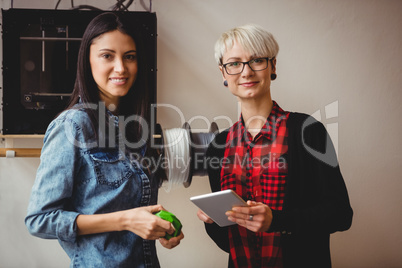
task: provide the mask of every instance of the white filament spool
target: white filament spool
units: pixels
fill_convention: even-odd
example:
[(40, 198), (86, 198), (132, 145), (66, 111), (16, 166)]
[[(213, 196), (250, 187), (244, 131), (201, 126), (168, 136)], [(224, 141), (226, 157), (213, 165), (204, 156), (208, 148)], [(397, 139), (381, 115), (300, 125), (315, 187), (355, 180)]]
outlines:
[(170, 129), (164, 131), (164, 140), (165, 152), (167, 167), (167, 181), (163, 182), (163, 186), (166, 192), (170, 192), (172, 189), (182, 185), (188, 178), (190, 170), (190, 140), (189, 133), (186, 129), (178, 128)]

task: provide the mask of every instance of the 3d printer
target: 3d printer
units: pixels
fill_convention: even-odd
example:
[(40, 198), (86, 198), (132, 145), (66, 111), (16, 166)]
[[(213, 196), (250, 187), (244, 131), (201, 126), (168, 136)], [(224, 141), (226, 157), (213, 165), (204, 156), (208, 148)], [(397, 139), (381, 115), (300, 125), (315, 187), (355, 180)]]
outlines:
[[(90, 20), (103, 11), (75, 10), (10, 9), (2, 11), (3, 21), (2, 25), (3, 33), (3, 125), (2, 134), (43, 134), (51, 120), (66, 107), (75, 82), (77, 58), (81, 38)], [(145, 45), (149, 69), (149, 84), (151, 91), (151, 100), (155, 103), (156, 97), (156, 13), (124, 11), (124, 15), (141, 29), (141, 36)]]

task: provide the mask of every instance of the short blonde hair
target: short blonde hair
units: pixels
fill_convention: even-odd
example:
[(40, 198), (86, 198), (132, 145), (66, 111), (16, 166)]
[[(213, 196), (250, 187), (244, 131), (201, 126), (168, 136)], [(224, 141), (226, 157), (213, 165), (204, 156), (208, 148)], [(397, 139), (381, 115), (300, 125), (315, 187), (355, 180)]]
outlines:
[(243, 46), (243, 48), (251, 54), (258, 57), (267, 57), (271, 58), (276, 57), (279, 51), (279, 46), (272, 34), (267, 31), (260, 26), (253, 24), (246, 24), (246, 25), (234, 28), (222, 34), (215, 44), (215, 58), (219, 66), (223, 64), (222, 59), (225, 52), (233, 47), (235, 41), (239, 42), (239, 44)]

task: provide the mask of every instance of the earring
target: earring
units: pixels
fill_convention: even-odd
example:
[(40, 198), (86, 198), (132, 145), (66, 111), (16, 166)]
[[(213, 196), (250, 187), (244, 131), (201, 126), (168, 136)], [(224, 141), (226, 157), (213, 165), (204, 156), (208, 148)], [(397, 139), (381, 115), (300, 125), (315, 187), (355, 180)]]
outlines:
[(226, 79), (223, 83), (226, 88), (228, 85), (228, 83)]
[(275, 80), (277, 77), (278, 76), (274, 73), (272, 73), (271, 76), (271, 80)]

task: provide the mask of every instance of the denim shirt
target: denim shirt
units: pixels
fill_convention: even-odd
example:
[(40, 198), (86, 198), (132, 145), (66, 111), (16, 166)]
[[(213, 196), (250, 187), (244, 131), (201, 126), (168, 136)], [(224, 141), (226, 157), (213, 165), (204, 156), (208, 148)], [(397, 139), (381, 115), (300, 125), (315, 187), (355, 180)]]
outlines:
[[(136, 161), (130, 160), (129, 156), (121, 146), (111, 149), (99, 148), (87, 113), (82, 109), (77, 108), (65, 111), (52, 121), (46, 132), (41, 155), (41, 160), (32, 190), (25, 223), (30, 233), (41, 238), (52, 239), (57, 239), (72, 261), (69, 267), (160, 267), (156, 254), (155, 241), (145, 240), (130, 231), (111, 232), (89, 235), (77, 236), (76, 218), (80, 214), (96, 214), (112, 212), (156, 204), (157, 198), (158, 184), (149, 180)], [(109, 118), (117, 129), (119, 118), (107, 111)]]

